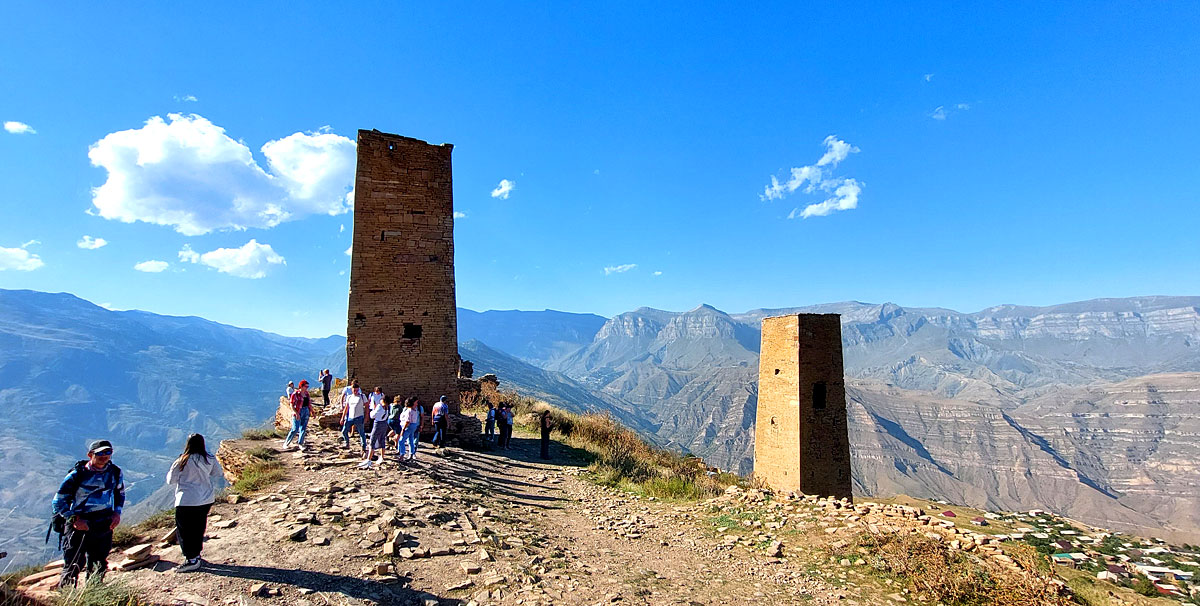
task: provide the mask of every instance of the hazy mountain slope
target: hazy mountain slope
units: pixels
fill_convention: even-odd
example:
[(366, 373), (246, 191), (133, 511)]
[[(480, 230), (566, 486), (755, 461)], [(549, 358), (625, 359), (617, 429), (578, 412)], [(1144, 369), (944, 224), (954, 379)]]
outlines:
[[(69, 295), (0, 290), (0, 375), (5, 377), (0, 403), (0, 510), (17, 512), (0, 520), (0, 537), (10, 537), (44, 525), (49, 499), (70, 464), (84, 455), (88, 441), (103, 437), (117, 445), (114, 460), (126, 470), (130, 500), (137, 501), (161, 486), (166, 467), (189, 433), (199, 432), (218, 440), (259, 424), (273, 413), (275, 397), (290, 379), (315, 378), (319, 367), (344, 347), (344, 338), (298, 339), (221, 325), (197, 318), (159, 316), (143, 312), (113, 312)], [(0, 543), (0, 548), (15, 551), (16, 546)]]
[(519, 359), (538, 365), (570, 353), (591, 342), (598, 331), (606, 322), (605, 318), (592, 314), (579, 314), (547, 310), (539, 312), (521, 311), (491, 311), (478, 312), (463, 308), (457, 308), (458, 338), (460, 342), (479, 341)]

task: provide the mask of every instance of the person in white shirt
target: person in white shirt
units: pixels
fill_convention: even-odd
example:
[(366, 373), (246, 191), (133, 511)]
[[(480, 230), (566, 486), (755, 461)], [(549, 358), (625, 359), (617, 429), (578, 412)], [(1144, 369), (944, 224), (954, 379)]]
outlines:
[[(375, 392), (371, 394), (370, 415), (372, 423), (369, 446), (365, 459), (359, 467), (368, 469), (383, 463), (389, 428), (387, 423), (388, 413), (388, 407), (384, 401), (381, 389), (377, 387)], [(372, 458), (378, 453), (378, 461), (372, 462)]]
[(342, 436), (346, 447), (350, 448), (349, 435), (352, 428), (357, 430), (363, 452), (367, 451), (367, 437), (365, 432), (364, 417), (366, 398), (355, 385), (350, 395), (343, 398), (342, 423)]
[(289, 381), (286, 388), (286, 396), (290, 402), (293, 393), (296, 391), (295, 385), (293, 381)]
[(401, 452), (401, 461), (405, 460), (405, 452), (409, 453), (406, 460), (414, 462), (419, 436), (418, 432), (421, 421), (417, 406), (419, 401), (415, 398), (410, 398), (405, 404), (405, 410), (400, 416), (401, 430)]
[(172, 465), (167, 474), (166, 483), (174, 488), (177, 540), (185, 560), (175, 571), (180, 573), (198, 570), (201, 566), (201, 555), (208, 514), (215, 499), (214, 482), (224, 473), (216, 457), (207, 452), (203, 435), (193, 433), (187, 440), (183, 453)]
[(354, 390), (359, 387), (358, 381), (354, 380), (342, 390), (342, 402), (344, 403), (346, 398), (353, 394)]

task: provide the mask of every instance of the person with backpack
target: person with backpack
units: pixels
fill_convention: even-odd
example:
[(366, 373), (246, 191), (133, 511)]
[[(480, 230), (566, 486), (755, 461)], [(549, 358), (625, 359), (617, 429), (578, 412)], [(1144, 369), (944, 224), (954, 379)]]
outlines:
[[(166, 483), (174, 488), (176, 537), (185, 561), (174, 570), (178, 573), (192, 572), (200, 569), (202, 562), (200, 557), (209, 512), (215, 499), (214, 484), (223, 472), (218, 460), (206, 450), (204, 436), (193, 433), (187, 440), (182, 454), (173, 463), (166, 476)], [(306, 382), (302, 381), (300, 390), (304, 390)]]
[(305, 439), (312, 408), (307, 380), (302, 380), (299, 385), (299, 389), (294, 391), (291, 396), (290, 401), (293, 412), (292, 428), (287, 435), (282, 446), (285, 449), (289, 448), (293, 437), (297, 437), (298, 450), (303, 451), (305, 447)]
[(112, 547), (113, 530), (120, 524), (125, 495), (122, 470), (111, 461), (113, 446), (108, 440), (97, 440), (88, 445), (87, 459), (77, 462), (64, 479), (52, 501), (56, 524), (61, 521), (63, 530), (60, 539), (64, 560), (59, 587), (76, 587), (79, 573), (86, 569), (88, 581), (95, 577), (102, 581), (107, 569), (107, 559)]
[(432, 442), (435, 448), (440, 448), (444, 446), (448, 421), (449, 406), (445, 396), (441, 396), (438, 402), (433, 405), (432, 412), (432, 419), (434, 427), (434, 434)]
[(510, 418), (508, 415), (508, 405), (504, 403), (496, 413), (496, 420), (499, 432), (498, 441), (497, 445), (501, 449), (508, 449), (508, 441), (512, 430)]
[(388, 413), (387, 424), (390, 429), (396, 436), (396, 453), (401, 456), (403, 455), (403, 441), (402, 437), (403, 433), (402, 424), (400, 419), (405, 410), (406, 401), (402, 400), (401, 396), (398, 395), (394, 397)]

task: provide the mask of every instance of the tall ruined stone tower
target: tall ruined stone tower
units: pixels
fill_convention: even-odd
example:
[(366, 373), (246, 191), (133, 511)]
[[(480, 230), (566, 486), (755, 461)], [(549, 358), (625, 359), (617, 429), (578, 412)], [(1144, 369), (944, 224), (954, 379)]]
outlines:
[(347, 377), (358, 379), (366, 391), (380, 385), (389, 398), (395, 395), (420, 397), (428, 409), (443, 394), (450, 400), (452, 413), (459, 410), (456, 384), (458, 365), (453, 233), (453, 205), (451, 160), (452, 144), (431, 145), (423, 141), (372, 130), (359, 130), (347, 337)]
[(754, 474), (779, 491), (796, 491), (824, 496), (852, 497), (851, 469), (846, 406), (840, 316), (836, 314), (796, 314), (763, 319), (762, 326), (755, 449)]

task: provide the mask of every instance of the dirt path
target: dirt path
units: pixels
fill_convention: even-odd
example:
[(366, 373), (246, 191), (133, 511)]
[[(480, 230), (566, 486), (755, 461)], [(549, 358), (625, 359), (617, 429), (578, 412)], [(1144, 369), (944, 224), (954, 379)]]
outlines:
[[(215, 505), (203, 556), (208, 564), (200, 573), (176, 574), (171, 571), (182, 560), (176, 547), (157, 547), (162, 559), (155, 567), (115, 575), (145, 590), (158, 603), (196, 605), (286, 603), (298, 606), (380, 604), (647, 604), (856, 603), (831, 583), (789, 567), (788, 561), (721, 544), (699, 505), (662, 503), (597, 486), (582, 478), (584, 459), (568, 447), (554, 443), (551, 462), (537, 459), (537, 440), (518, 434), (511, 450), (483, 453), (423, 448), (418, 466), (401, 466), (390, 460), (381, 470), (356, 469), (356, 458), (332, 431), (315, 430), (307, 453), (283, 452), (276, 456), (286, 466), (287, 479), (243, 503)], [(279, 447), (275, 442), (238, 442), (238, 448)]]

